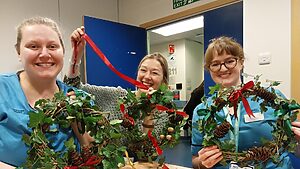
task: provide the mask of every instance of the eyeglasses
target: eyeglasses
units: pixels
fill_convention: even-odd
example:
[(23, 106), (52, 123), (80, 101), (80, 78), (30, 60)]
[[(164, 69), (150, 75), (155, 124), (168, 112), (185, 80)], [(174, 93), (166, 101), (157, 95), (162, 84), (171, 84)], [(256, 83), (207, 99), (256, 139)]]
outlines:
[(217, 72), (221, 70), (222, 65), (224, 65), (227, 69), (231, 69), (235, 68), (237, 64), (237, 60), (239, 59), (236, 58), (229, 58), (227, 59), (223, 62), (222, 63), (218, 62), (214, 62), (209, 65), (209, 70), (213, 72)]

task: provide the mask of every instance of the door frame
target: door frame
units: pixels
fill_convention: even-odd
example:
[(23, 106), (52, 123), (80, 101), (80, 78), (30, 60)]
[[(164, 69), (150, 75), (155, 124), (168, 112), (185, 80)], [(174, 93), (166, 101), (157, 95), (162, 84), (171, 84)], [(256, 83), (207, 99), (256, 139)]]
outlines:
[(169, 15), (165, 17), (160, 18), (155, 20), (144, 23), (140, 25), (139, 26), (146, 29), (147, 30), (156, 27), (166, 24), (176, 21), (180, 20), (197, 15), (198, 15), (207, 11), (212, 10), (218, 8), (236, 3), (243, 1), (241, 0), (217, 0), (212, 2), (189, 9), (179, 12), (175, 14)]
[[(299, 74), (300, 70), (299, 64), (300, 66), (300, 50), (298, 46), (299, 46), (300, 42), (300, 31), (299, 33), (300, 27), (300, 12), (299, 14), (300, 6), (300, 0), (292, 0), (291, 3), (291, 97), (295, 99), (298, 102), (300, 102), (300, 78)], [(299, 114), (299, 118), (300, 120), (300, 116)]]

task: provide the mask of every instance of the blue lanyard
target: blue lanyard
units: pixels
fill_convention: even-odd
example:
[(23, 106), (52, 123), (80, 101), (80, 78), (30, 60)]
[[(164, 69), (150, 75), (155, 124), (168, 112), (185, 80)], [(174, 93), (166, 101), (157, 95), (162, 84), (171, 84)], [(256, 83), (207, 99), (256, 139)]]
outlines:
[[(232, 142), (235, 142), (236, 147), (235, 151), (238, 152), (239, 140), (239, 131), (240, 115), (240, 104), (238, 105), (237, 114), (237, 118), (235, 118), (234, 131), (234, 135), (233, 132), (231, 130), (229, 131), (230, 139)], [(223, 110), (226, 117), (226, 119), (233, 127), (233, 125), (230, 114), (229, 113), (228, 107), (223, 107)]]

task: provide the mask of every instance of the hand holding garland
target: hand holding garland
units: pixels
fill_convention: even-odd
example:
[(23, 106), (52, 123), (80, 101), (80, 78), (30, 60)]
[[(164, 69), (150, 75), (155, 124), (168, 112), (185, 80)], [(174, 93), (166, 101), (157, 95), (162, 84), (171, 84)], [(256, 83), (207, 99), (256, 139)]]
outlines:
[(84, 26), (82, 26), (73, 31), (70, 38), (71, 38), (71, 42), (73, 50), (73, 53), (71, 58), (69, 61), (69, 65), (70, 67), (68, 72), (67, 73), (68, 78), (74, 78), (80, 75), (80, 66), (81, 60), (83, 56), (84, 49), (86, 42), (84, 38), (81, 37), (85, 34), (85, 31)]

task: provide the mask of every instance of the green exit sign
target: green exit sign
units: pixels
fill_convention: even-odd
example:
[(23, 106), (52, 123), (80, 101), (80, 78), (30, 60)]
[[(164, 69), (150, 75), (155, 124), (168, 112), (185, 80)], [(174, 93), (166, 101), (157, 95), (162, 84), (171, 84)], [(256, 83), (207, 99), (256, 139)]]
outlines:
[(193, 3), (197, 1), (200, 1), (198, 0), (173, 0), (173, 9), (175, 9), (189, 4)]

